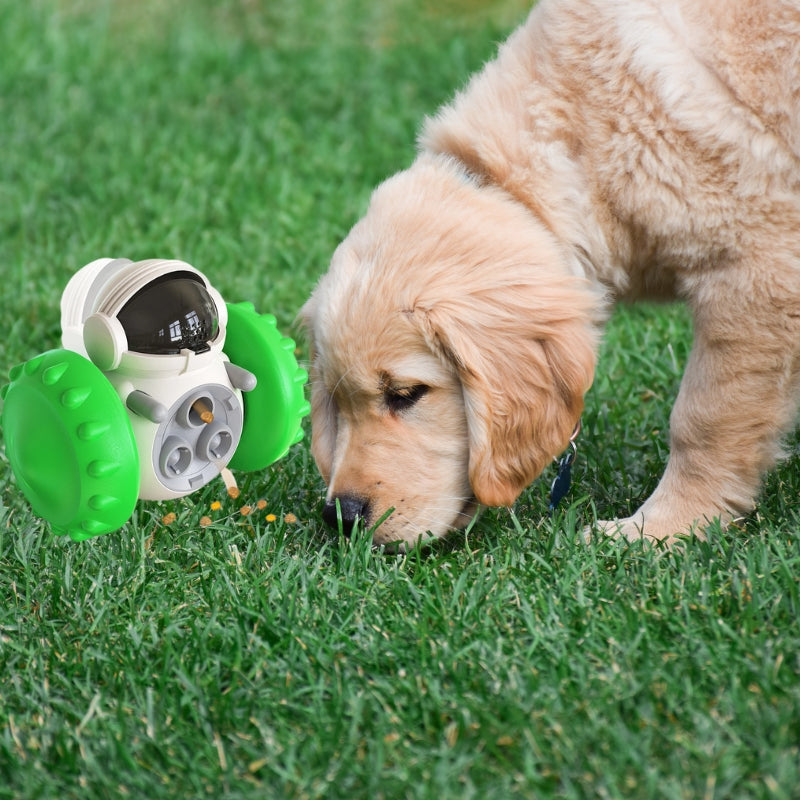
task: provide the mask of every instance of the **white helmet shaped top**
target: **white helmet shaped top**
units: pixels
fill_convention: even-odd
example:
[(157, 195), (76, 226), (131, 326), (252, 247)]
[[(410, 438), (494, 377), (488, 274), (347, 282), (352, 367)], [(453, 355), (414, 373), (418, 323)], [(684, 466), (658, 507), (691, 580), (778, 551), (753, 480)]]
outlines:
[(137, 262), (126, 259), (99, 259), (83, 267), (69, 282), (62, 296), (62, 340), (64, 347), (87, 356), (103, 371), (116, 370), (125, 351), (154, 355), (176, 355), (187, 349), (199, 354), (209, 350), (212, 344), (219, 348), (224, 344), (227, 308), (220, 295), (201, 272), (187, 263), (177, 260), (153, 259)]

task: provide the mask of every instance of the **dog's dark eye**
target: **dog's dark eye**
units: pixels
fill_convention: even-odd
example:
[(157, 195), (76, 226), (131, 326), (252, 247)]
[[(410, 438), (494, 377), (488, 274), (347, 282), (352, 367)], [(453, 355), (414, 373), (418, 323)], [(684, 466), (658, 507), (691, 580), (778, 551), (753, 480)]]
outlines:
[(422, 384), (406, 387), (386, 387), (384, 390), (384, 398), (389, 411), (393, 413), (400, 413), (414, 406), (429, 390), (428, 386)]

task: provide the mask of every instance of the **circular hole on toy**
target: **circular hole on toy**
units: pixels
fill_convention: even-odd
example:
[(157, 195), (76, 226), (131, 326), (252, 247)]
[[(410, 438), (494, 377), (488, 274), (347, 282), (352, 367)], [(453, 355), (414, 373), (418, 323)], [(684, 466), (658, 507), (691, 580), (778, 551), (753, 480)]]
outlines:
[(191, 463), (193, 457), (190, 447), (182, 440), (175, 436), (171, 436), (165, 441), (160, 453), (159, 464), (162, 475), (169, 477), (175, 477), (184, 473), (188, 468)]
[(213, 422), (207, 425), (198, 440), (196, 452), (199, 458), (212, 462), (217, 462), (228, 459), (233, 456), (234, 438), (230, 428), (220, 423)]
[(207, 395), (201, 395), (183, 404), (177, 415), (177, 420), (182, 426), (190, 428), (198, 428), (210, 424), (214, 421), (214, 416), (215, 404), (213, 398)]

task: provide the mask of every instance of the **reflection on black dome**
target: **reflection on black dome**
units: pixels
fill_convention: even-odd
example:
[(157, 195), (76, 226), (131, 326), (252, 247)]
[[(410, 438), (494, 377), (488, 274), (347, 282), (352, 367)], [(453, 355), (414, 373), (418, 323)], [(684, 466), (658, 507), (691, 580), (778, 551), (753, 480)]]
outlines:
[(207, 352), (210, 348), (208, 344), (216, 338), (218, 331), (218, 319), (216, 306), (202, 282), (190, 272), (176, 272), (161, 277), (153, 281), (137, 292), (123, 307), (117, 315), (127, 337), (128, 349), (135, 352), (158, 355), (175, 355), (186, 349), (199, 353)]

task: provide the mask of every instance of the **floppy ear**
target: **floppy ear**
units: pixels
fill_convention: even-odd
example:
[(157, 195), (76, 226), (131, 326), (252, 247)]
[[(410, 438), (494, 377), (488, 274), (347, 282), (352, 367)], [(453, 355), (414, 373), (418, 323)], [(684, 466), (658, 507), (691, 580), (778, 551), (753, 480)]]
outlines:
[(430, 347), (456, 366), (463, 387), (468, 425), (470, 454), (469, 467), (470, 483), (478, 501), (487, 506), (510, 506), (554, 457), (564, 451), (583, 409), (583, 398), (593, 379), (598, 333), (592, 319), (595, 310), (590, 292), (570, 278), (548, 285), (501, 285), (433, 305), (427, 309), (415, 308)]
[(297, 321), (305, 332), (309, 343), (310, 367), (309, 371), (311, 416), (312, 433), (311, 438), (311, 450), (319, 471), (326, 485), (330, 482), (337, 428), (336, 412), (333, 400), (322, 378), (320, 358), (314, 339), (314, 321), (316, 314), (316, 304), (313, 296), (304, 305), (298, 314)]

